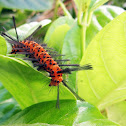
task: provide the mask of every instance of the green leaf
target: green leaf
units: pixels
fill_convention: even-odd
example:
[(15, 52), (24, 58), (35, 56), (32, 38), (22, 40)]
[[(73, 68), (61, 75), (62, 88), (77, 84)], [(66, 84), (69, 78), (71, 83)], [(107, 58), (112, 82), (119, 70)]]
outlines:
[(66, 16), (65, 17), (61, 17), (54, 21), (51, 25), (47, 32), (45, 37), (44, 42), (48, 43), (49, 46), (53, 46), (55, 48), (59, 51), (61, 51), (63, 43), (64, 38), (67, 32), (70, 28), (74, 22), (74, 21), (73, 19)]
[(61, 100), (60, 103), (60, 109), (55, 108), (55, 101), (52, 101), (40, 103), (29, 107), (20, 112), (14, 116), (10, 119), (9, 119), (7, 124), (27, 124), (42, 123), (62, 125), (66, 125), (70, 126), (74, 125), (78, 125), (80, 126), (81, 123), (84, 123), (83, 126), (87, 126), (87, 123), (91, 125), (96, 125), (100, 123), (102, 126), (109, 125), (117, 126), (118, 125), (104, 118), (98, 110), (98, 109), (91, 105), (85, 102), (80, 102), (79, 100), (76, 104), (76, 101), (70, 100)]
[(112, 21), (97, 34), (97, 35), (92, 41), (89, 45), (87, 49), (84, 57), (82, 58), (81, 65), (89, 63), (93, 66), (93, 70), (89, 71), (82, 71), (78, 72), (78, 87), (79, 95), (85, 99), (87, 101), (97, 106), (101, 109), (103, 109), (108, 106), (117, 102), (121, 101), (126, 98), (126, 81), (125, 77), (126, 73), (125, 71), (126, 63), (125, 65), (126, 59), (126, 47), (125, 49), (126, 41), (126, 21), (125, 23), (126, 15), (126, 11)]
[[(0, 55), (0, 80), (5, 87), (14, 97), (20, 105), (22, 109), (23, 109), (33, 104), (40, 102), (55, 100), (57, 99), (57, 87), (53, 87), (51, 91), (50, 89), (52, 88), (48, 86), (50, 82), (50, 79), (41, 73), (34, 69), (29, 65), (28, 65), (22, 61), (17, 59), (11, 58), (4, 56)], [(64, 86), (60, 84), (60, 90), (61, 88), (60, 95), (60, 99), (75, 99), (75, 98), (72, 93), (67, 90)]]
[[(42, 25), (42, 28), (49, 24), (51, 21), (52, 20), (46, 19), (44, 20), (43, 20), (39, 22), (33, 22), (26, 24), (22, 25), (18, 27), (17, 28), (18, 35), (20, 40), (22, 40), (27, 37), (33, 33), (33, 31), (35, 31), (37, 27), (40, 27), (38, 26)], [(14, 37), (16, 40), (16, 36), (15, 29), (12, 29), (7, 32)]]
[(120, 124), (121, 126), (125, 126), (126, 122), (126, 101), (122, 101), (120, 102), (115, 104), (108, 107), (107, 110), (107, 115), (109, 119)]
[(7, 51), (7, 47), (5, 39), (1, 36), (0, 37), (0, 54), (5, 55), (6, 55)]
[(124, 9), (123, 9), (119, 7), (107, 5), (103, 5), (105, 6), (102, 6), (95, 10), (93, 15), (92, 18), (91, 22), (88, 28), (87, 27), (86, 36), (86, 48), (88, 45), (91, 41), (102, 28), (106, 25), (112, 20), (119, 15), (124, 12)]
[(98, 9), (94, 11), (94, 13), (100, 25), (103, 27), (107, 24), (117, 16), (125, 11), (123, 10), (125, 9), (123, 9), (119, 7), (113, 6), (105, 5), (98, 8)]
[(5, 89), (1, 83), (0, 84), (0, 124), (4, 122), (8, 119), (13, 115), (20, 111), (20, 109), (17, 103), (9, 92)]
[(113, 18), (119, 15), (125, 11), (123, 8), (117, 6), (105, 5), (103, 6), (106, 8), (109, 13), (110, 11), (110, 15), (111, 14)]
[(79, 63), (79, 59), (80, 61), (82, 56), (81, 51), (81, 49), (80, 51), (81, 47), (81, 42), (80, 44), (81, 40), (81, 32), (80, 28), (77, 24), (76, 22), (72, 27), (67, 33), (64, 39), (64, 42), (62, 52), (64, 54), (66, 54), (66, 58), (70, 58), (71, 62), (74, 63)]
[(36, 11), (44, 11), (50, 9), (52, 7), (53, 1), (51, 0), (39, 0), (33, 1), (35, 0), (30, 0), (24, 1), (20, 0), (14, 1), (16, 0), (8, 0), (10, 1), (6, 0), (1, 0), (0, 3), (0, 7), (4, 8), (15, 9), (19, 9), (33, 11), (33, 10)]
[[(67, 63), (70, 64), (68, 63), (74, 64), (79, 64), (82, 56), (81, 49), (81, 43), (80, 43), (82, 38), (81, 37), (81, 30), (79, 26), (78, 27), (77, 23), (75, 23), (72, 28), (68, 31), (64, 39), (63, 47), (62, 50), (62, 54), (65, 54), (65, 59), (70, 59), (70, 62)], [(76, 72), (72, 72), (72, 74), (68, 75), (68, 79), (67, 79), (69, 83), (69, 86), (74, 90), (77, 92), (76, 79)]]
[(60, 125), (55, 125), (51, 124), (53, 125), (42, 123), (36, 123), (34, 124), (18, 124), (6, 125), (1, 125), (4, 126), (62, 126)]
[[(96, 1), (94, 0), (92, 1), (93, 5), (91, 3), (90, 10), (91, 12), (94, 11), (100, 6), (107, 2), (109, 0), (98, 0)], [(94, 3), (94, 1), (95, 1), (95, 2)]]
[(60, 52), (62, 48), (63, 44), (63, 41), (65, 36), (67, 32), (70, 28), (70, 26), (66, 24), (62, 24), (64, 25), (57, 26), (51, 35), (49, 42), (48, 40), (48, 45), (51, 47), (56, 47), (54, 48)]

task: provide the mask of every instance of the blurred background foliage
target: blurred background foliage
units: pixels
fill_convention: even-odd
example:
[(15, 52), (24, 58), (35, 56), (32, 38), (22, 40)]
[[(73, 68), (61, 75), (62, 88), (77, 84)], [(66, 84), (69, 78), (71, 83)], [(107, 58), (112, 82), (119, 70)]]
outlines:
[[(16, 17), (16, 21), (17, 25), (18, 26), (27, 22), (37, 21), (41, 21), (41, 20), (49, 18), (49, 19), (53, 19), (54, 14), (55, 2), (56, 1), (50, 0), (35, 0), (37, 1), (32, 0), (24, 1), (26, 2), (19, 0), (16, 2), (17, 1), (11, 0), (10, 2), (6, 0), (0, 0), (0, 31), (2, 31), (2, 26), (6, 28), (8, 30), (12, 28), (13, 27), (12, 16), (12, 15)], [(75, 6), (75, 4), (73, 0), (64, 0), (64, 4), (69, 11), (73, 17), (74, 18), (76, 18), (77, 10)], [(105, 4), (110, 5), (115, 5), (123, 8), (126, 9), (126, 1), (124, 0), (111, 0)], [(63, 15), (63, 11), (61, 7), (59, 7), (58, 10), (58, 16), (59, 16)], [(9, 5), (9, 9), (8, 7)]]
[[(53, 19), (57, 17), (54, 16), (55, 12), (55, 0), (30, 0), (24, 1), (20, 0), (14, 1), (16, 0), (7, 1), (9, 0), (0, 0), (0, 31), (3, 31), (2, 27), (4, 27), (8, 30), (12, 28), (13, 27), (12, 16), (15, 16), (16, 20), (16, 23), (17, 27), (25, 23), (33, 22), (34, 21), (38, 21), (38, 22), (45, 19), (50, 19), (55, 20)], [(77, 10), (76, 6), (74, 2), (74, 0), (64, 0), (63, 2), (66, 7), (73, 17), (74, 18), (76, 18), (77, 14)], [(105, 4), (108, 5), (115, 5), (120, 7), (126, 9), (126, 1), (124, 0), (111, 0)], [(60, 16), (64, 15), (64, 13), (61, 7), (58, 8), (58, 14), (56, 15)], [(41, 35), (43, 35), (43, 39), (44, 37), (46, 32), (49, 26), (48, 24), (48, 26), (44, 28)]]
[(126, 9), (126, 0), (111, 0), (107, 3), (109, 4), (121, 7), (125, 9)]

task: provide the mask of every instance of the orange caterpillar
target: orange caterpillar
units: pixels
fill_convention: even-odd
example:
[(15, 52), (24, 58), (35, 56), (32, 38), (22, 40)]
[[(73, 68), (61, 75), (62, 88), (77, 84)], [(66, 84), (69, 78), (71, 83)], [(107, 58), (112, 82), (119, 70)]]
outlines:
[[(67, 59), (61, 60), (54, 60), (51, 56), (47, 51), (45, 48), (46, 48), (46, 44), (43, 44), (41, 45), (34, 41), (32, 41), (30, 40), (33, 35), (42, 27), (40, 26), (29, 36), (24, 40), (23, 41), (19, 41), (19, 39), (16, 28), (15, 20), (14, 16), (13, 18), (14, 26), (17, 38), (17, 40), (16, 40), (9, 35), (8, 33), (4, 32), (1, 33), (2, 36), (6, 37), (7, 41), (11, 43), (13, 48), (11, 54), (15, 54), (17, 53), (22, 54), (26, 54), (26, 57), (28, 57), (24, 59), (29, 60), (31, 60), (34, 64), (35, 66), (39, 66), (38, 69), (43, 69), (49, 73), (51, 78), (51, 82), (50, 82), (49, 86), (56, 86), (58, 87), (57, 100), (57, 107), (59, 107), (59, 84), (62, 82), (64, 86), (66, 86), (78, 99), (83, 100), (83, 99), (78, 96), (64, 81), (62, 75), (63, 74), (68, 73), (66, 74), (71, 74), (72, 71), (85, 70), (91, 70), (92, 68), (92, 66), (90, 65), (85, 65), (81, 67), (77, 64), (61, 64), (61, 65), (56, 62), (59, 61), (68, 61)], [(74, 68), (69, 68), (61, 69), (60, 66), (74, 66)], [(61, 56), (63, 55), (58, 55), (54, 54), (54, 56)]]
[(37, 43), (33, 41), (26, 40), (24, 41), (18, 42), (20, 43), (19, 45), (15, 45), (12, 47), (13, 49), (11, 53), (21, 52), (24, 51), (21, 49), (26, 49), (25, 51), (29, 52), (34, 55), (32, 56), (39, 61), (38, 62), (44, 69), (45, 70), (50, 73), (50, 75), (51, 79), (52, 77), (51, 82), (49, 86), (55, 86), (59, 85), (59, 83), (63, 81), (62, 74), (63, 73), (59, 73), (57, 72), (62, 70), (61, 69), (58, 65), (46, 51), (42, 46)]

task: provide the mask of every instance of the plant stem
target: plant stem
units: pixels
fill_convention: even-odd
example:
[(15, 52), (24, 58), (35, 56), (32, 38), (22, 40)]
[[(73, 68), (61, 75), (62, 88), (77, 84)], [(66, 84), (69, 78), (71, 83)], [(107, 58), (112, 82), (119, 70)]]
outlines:
[(71, 18), (72, 18), (71, 14), (70, 14), (63, 3), (59, 0), (59, 4), (62, 8), (64, 12), (65, 15)]
[(87, 22), (87, 26), (89, 26), (90, 25), (93, 13), (94, 12), (89, 12)]
[(81, 7), (78, 11), (78, 17), (77, 15), (78, 20), (76, 21), (78, 21), (78, 25), (82, 26), (81, 25), (82, 13)]
[(54, 21), (57, 17), (57, 13), (59, 4), (59, 0), (56, 0), (54, 13), (53, 20)]

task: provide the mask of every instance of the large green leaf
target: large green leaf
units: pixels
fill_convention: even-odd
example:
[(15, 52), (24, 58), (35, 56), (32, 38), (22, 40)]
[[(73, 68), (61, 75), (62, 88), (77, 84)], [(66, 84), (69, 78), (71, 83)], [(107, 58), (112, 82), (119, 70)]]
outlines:
[(66, 34), (72, 25), (73, 25), (74, 21), (73, 19), (66, 16), (65, 17), (61, 17), (54, 21), (51, 25), (46, 34), (44, 41), (47, 43), (48, 43), (48, 45), (53, 47), (58, 51), (60, 52), (62, 48), (64, 38)]
[(78, 74), (78, 85), (79, 95), (85, 99), (89, 102), (97, 106), (101, 109), (105, 108), (107, 106), (117, 102), (121, 101), (126, 98), (126, 74), (125, 70), (126, 66), (126, 47), (125, 49), (126, 43), (126, 11), (112, 21), (103, 29), (102, 29), (92, 41), (89, 45), (86, 51), (85, 55), (82, 59), (81, 64), (82, 65), (86, 63), (91, 63), (92, 67), (93, 65), (93, 70), (91, 71), (80, 71)]
[[(17, 103), (9, 92), (5, 89), (1, 83), (0, 84), (0, 124), (4, 122), (13, 115), (18, 112), (19, 112), (20, 109)], [(7, 51), (7, 47), (5, 39), (1, 36), (0, 37), (0, 54), (6, 55)]]
[(5, 89), (1, 83), (0, 84), (0, 124), (4, 122), (8, 119), (13, 115), (20, 111), (20, 108), (17, 103), (9, 92)]
[(107, 115), (109, 119), (120, 124), (121, 126), (125, 126), (126, 124), (126, 101), (122, 101), (120, 102), (115, 104), (108, 107), (107, 110)]
[(11, 124), (12, 126), (16, 124), (16, 125), (21, 124), (28, 124), (41, 123), (63, 125), (68, 126), (77, 125), (81, 126), (83, 122), (83, 126), (94, 125), (98, 126), (100, 124), (103, 126), (109, 125), (118, 126), (115, 123), (108, 120), (104, 118), (98, 110), (98, 109), (91, 105), (85, 102), (80, 102), (79, 100), (76, 104), (76, 101), (70, 100), (61, 100), (60, 103), (60, 109), (55, 108), (55, 101), (52, 101), (40, 103), (29, 107), (22, 111), (17, 114), (10, 119), (9, 119), (7, 124)]
[[(68, 31), (64, 39), (63, 49), (62, 50), (62, 54), (65, 54), (65, 57), (62, 58), (70, 59), (72, 61), (68, 62), (69, 64), (70, 62), (73, 64), (79, 64), (82, 56), (81, 49), (81, 43), (80, 43), (82, 39), (81, 36), (81, 30), (79, 26), (78, 27), (77, 23), (75, 23), (72, 28)], [(69, 85), (71, 88), (77, 92), (76, 79), (76, 72), (72, 72), (72, 74), (70, 74), (68, 79)]]
[(54, 0), (34, 0), (36, 1), (32, 0), (25, 0), (27, 1), (18, 0), (14, 1), (16, 0), (1, 0), (0, 3), (0, 7), (4, 8), (15, 9), (30, 10), (31, 11), (35, 10), (33, 11), (43, 11), (51, 8), (53, 1)]
[(50, 41), (48, 41), (48, 45), (52, 47), (52, 46), (56, 48), (55, 49), (59, 51), (60, 52), (62, 48), (64, 38), (66, 34), (70, 28), (70, 26), (66, 24), (62, 24), (64, 25), (61, 25), (55, 28), (55, 31), (51, 34)]
[[(48, 86), (50, 82), (50, 79), (41, 73), (35, 70), (29, 65), (27, 64), (23, 61), (17, 59), (11, 58), (1, 55), (0, 56), (0, 80), (5, 87), (14, 97), (23, 109), (31, 105), (39, 102), (46, 101), (56, 100), (57, 96), (57, 87), (53, 87), (51, 91), (50, 92), (51, 87)], [(74, 97), (64, 86), (60, 85), (60, 90), (61, 88), (60, 95), (60, 99), (75, 99)]]

